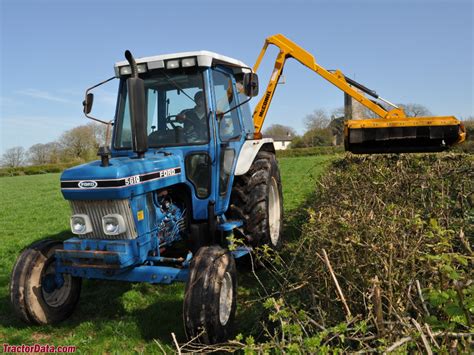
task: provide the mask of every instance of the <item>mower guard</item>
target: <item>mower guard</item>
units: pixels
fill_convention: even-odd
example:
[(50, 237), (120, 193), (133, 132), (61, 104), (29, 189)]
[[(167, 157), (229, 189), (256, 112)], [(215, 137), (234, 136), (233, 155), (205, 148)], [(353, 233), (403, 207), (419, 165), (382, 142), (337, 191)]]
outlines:
[(453, 116), (448, 116), (444, 117), (426, 117), (375, 119), (349, 120), (345, 122), (344, 131), (345, 150), (357, 154), (392, 153), (440, 152), (445, 150), (456, 144), (463, 142), (466, 136), (465, 129), (462, 123)]

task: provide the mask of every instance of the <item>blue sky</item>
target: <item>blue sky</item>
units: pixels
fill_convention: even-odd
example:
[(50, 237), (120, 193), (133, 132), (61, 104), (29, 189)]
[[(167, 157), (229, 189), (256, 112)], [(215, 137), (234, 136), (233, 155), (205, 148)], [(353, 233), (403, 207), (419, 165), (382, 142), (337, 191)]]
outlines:
[[(89, 122), (82, 114), (83, 93), (86, 88), (113, 75), (113, 63), (123, 59), (123, 51), (129, 48), (136, 57), (183, 51), (206, 49), (239, 59), (252, 66), (266, 36), (280, 32), (312, 52), (319, 63), (329, 69), (340, 69), (393, 102), (414, 102), (426, 105), (435, 115), (454, 115), (463, 118), (474, 114), (473, 82), (473, 0), (432, 1), (255, 1), (106, 1), (0, 0), (1, 39), (0, 44), (1, 85), (0, 92), (0, 153), (13, 146), (20, 145), (26, 148), (36, 143), (44, 143), (57, 139), (63, 131)], [(289, 61), (285, 69), (286, 84), (278, 87), (264, 127), (274, 123), (290, 125), (301, 133), (304, 129), (303, 118), (317, 108), (330, 110), (343, 105), (343, 93), (295, 61)], [(95, 103), (96, 112), (105, 118), (112, 118), (116, 92), (116, 83), (102, 90)], [(261, 85), (268, 79), (277, 50), (273, 48), (259, 70)]]

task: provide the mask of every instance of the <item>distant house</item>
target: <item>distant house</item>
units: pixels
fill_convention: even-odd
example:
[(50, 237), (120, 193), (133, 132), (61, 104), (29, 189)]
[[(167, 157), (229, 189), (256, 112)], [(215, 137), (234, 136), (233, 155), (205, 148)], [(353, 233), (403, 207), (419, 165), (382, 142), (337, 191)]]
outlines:
[(290, 144), (294, 137), (290, 136), (279, 136), (267, 135), (262, 136), (265, 138), (272, 138), (274, 141), (274, 145), (276, 150), (283, 150), (287, 149), (290, 145)]

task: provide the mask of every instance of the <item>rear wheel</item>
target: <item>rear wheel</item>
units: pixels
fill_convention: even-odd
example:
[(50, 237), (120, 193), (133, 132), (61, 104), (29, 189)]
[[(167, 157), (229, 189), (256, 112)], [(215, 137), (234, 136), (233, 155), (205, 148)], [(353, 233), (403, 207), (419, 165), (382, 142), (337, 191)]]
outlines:
[(270, 152), (260, 151), (257, 155), (250, 168), (246, 174), (235, 177), (231, 195), (231, 201), (229, 211), (229, 217), (233, 219), (239, 219), (244, 221), (244, 225), (242, 231), (247, 238), (251, 246), (256, 247), (264, 245), (268, 245), (275, 249), (279, 249), (282, 244), (282, 231), (283, 209), (282, 190), (280, 174), (277, 162), (274, 154)]
[(61, 321), (69, 317), (73, 311), (79, 299), (82, 279), (74, 277), (68, 274), (57, 274), (55, 268), (55, 251), (63, 246), (62, 242), (51, 240), (43, 240), (28, 247), (21, 253), (13, 269), (10, 287), (10, 297), (14, 310), (23, 321), (30, 324), (53, 324)]
[(202, 343), (211, 344), (226, 341), (232, 334), (236, 308), (237, 284), (236, 268), (234, 259), (230, 252), (218, 246), (200, 247), (190, 266), (190, 275), (186, 286), (183, 307), (183, 315), (186, 334), (189, 339), (195, 338)]

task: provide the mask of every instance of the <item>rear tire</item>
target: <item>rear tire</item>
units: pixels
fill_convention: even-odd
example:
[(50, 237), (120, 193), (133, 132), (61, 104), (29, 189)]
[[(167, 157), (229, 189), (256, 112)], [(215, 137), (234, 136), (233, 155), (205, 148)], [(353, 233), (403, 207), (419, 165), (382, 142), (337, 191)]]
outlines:
[(274, 154), (270, 152), (260, 151), (254, 160), (249, 170), (246, 174), (239, 176), (235, 176), (231, 195), (229, 211), (229, 217), (233, 219), (239, 219), (244, 221), (242, 232), (247, 238), (249, 243), (252, 247), (256, 247), (264, 245), (268, 245), (274, 249), (279, 249), (282, 245), (283, 198), (280, 174), (277, 162)]
[(44, 240), (33, 244), (25, 249), (18, 258), (12, 272), (10, 288), (10, 296), (13, 309), (24, 323), (44, 325), (57, 323), (69, 317), (74, 310), (79, 299), (82, 279), (74, 277), (68, 274), (62, 274), (63, 285), (58, 285), (55, 270), (55, 250), (62, 248), (63, 242), (50, 240)]
[(232, 335), (236, 310), (237, 278), (235, 262), (231, 253), (218, 246), (210, 246), (200, 248), (191, 262), (189, 279), (186, 285), (183, 307), (183, 315), (186, 334), (189, 340), (197, 337), (197, 341), (207, 344), (213, 344), (225, 341)]

